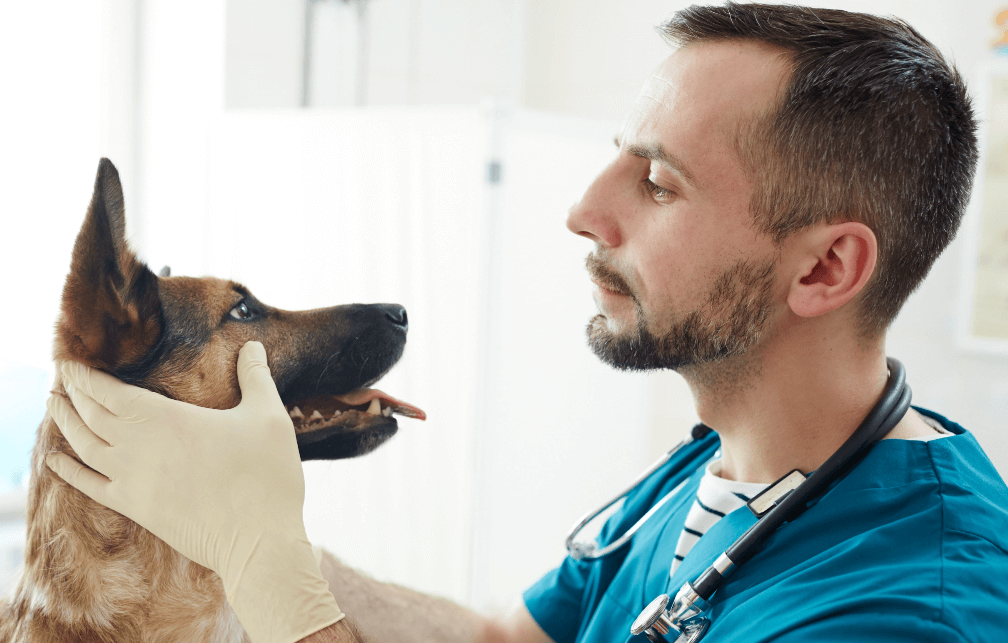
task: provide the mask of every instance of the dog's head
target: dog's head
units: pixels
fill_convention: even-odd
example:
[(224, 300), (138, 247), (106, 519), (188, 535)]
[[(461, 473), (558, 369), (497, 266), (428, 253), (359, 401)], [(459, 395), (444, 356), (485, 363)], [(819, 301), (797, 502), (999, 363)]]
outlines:
[(54, 360), (76, 360), (108, 372), (125, 381), (183, 401), (211, 408), (231, 408), (241, 400), (236, 371), (237, 351), (250, 339), (264, 344), (273, 379), (293, 421), (302, 460), (349, 458), (372, 450), (398, 431), (393, 413), (424, 419), (422, 410), (368, 387), (379, 379), (401, 358), (407, 335), (406, 311), (396, 304), (348, 305), (305, 311), (285, 311), (263, 304), (242, 284), (215, 278), (170, 277), (168, 269), (157, 275), (138, 259), (126, 242), (122, 189), (116, 168), (106, 159), (101, 160), (89, 210), (74, 247), (70, 271), (64, 287), (61, 314), (57, 323)]

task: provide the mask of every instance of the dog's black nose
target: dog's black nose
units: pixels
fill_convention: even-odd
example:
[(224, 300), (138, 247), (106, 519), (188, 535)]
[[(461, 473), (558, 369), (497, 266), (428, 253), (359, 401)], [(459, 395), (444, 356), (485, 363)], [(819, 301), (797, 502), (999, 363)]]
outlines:
[(403, 306), (395, 304), (382, 305), (382, 307), (386, 318), (394, 324), (402, 328), (404, 331), (408, 329), (408, 320), (406, 311)]

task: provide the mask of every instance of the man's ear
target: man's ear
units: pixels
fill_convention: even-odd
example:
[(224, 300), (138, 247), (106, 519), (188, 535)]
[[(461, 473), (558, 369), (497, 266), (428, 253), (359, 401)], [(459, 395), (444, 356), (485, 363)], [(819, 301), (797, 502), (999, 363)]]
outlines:
[(74, 359), (109, 371), (139, 362), (159, 340), (162, 324), (157, 277), (145, 264), (139, 261), (126, 242), (123, 193), (117, 169), (105, 158), (100, 161), (92, 199), (84, 222), (74, 245), (70, 270), (64, 287), (54, 355), (57, 360)]
[(840, 308), (861, 291), (873, 273), (878, 253), (877, 240), (872, 230), (862, 223), (854, 222), (815, 226), (799, 234), (804, 235), (797, 243), (798, 254), (797, 267), (787, 297), (788, 305), (795, 314), (804, 317), (814, 317)]

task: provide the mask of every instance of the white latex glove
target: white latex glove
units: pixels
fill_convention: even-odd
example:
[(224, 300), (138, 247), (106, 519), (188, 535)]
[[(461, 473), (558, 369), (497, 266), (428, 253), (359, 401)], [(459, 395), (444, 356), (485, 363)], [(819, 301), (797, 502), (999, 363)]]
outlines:
[(122, 382), (101, 371), (70, 361), (63, 366), (65, 385), (73, 405), (60, 395), (51, 396), (47, 407), (58, 426), (87, 468), (66, 454), (50, 454), (45, 461), (56, 474), (88, 496), (138, 523), (188, 558), (216, 572), (222, 578), (229, 601), (253, 643), (293, 643), (342, 619), (343, 615), (322, 576), (303, 524), (304, 478), (293, 426), (272, 380), (262, 344), (250, 341), (240, 351), (237, 366), (243, 401), (233, 409), (222, 411), (186, 404)]

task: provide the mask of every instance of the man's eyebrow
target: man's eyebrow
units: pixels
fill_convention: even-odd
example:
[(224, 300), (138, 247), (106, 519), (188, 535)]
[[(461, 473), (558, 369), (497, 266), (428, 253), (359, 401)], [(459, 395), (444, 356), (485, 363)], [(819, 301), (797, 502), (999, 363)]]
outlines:
[[(680, 158), (668, 151), (659, 143), (652, 144), (654, 145), (645, 146), (630, 144), (627, 146), (627, 150), (630, 154), (651, 160), (656, 161), (665, 165), (670, 169), (681, 176), (689, 185), (695, 189), (699, 189), (698, 184), (693, 174), (686, 165)], [(621, 146), (619, 136), (615, 136), (614, 141), (617, 147)]]

